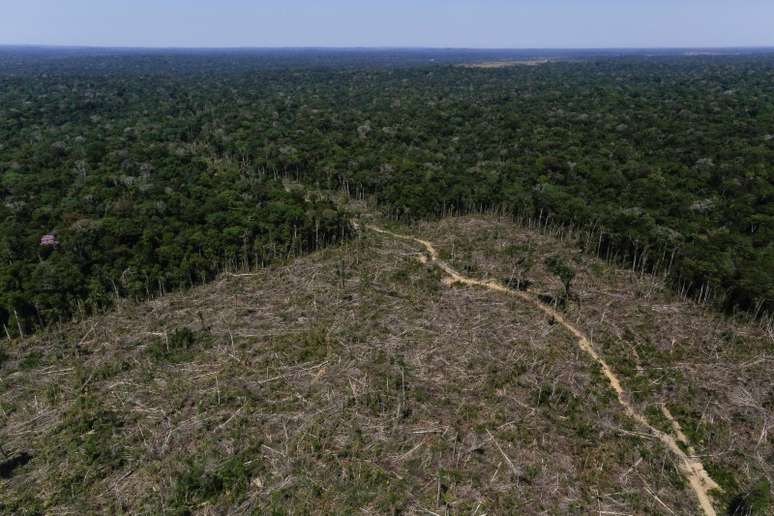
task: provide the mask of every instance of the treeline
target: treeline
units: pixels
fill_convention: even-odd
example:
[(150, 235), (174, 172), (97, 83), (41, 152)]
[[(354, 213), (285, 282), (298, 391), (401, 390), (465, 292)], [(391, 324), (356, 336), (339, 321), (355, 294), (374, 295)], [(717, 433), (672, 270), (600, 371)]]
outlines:
[[(63, 317), (80, 304), (102, 306), (117, 295), (140, 296), (205, 280), (227, 264), (253, 264), (346, 236), (346, 218), (329, 203), (286, 192), (276, 178), (287, 174), (311, 186), (374, 194), (386, 212), (406, 220), (492, 207), (523, 215), (600, 228), (606, 249), (623, 256), (670, 256), (672, 276), (679, 288), (720, 293), (726, 307), (774, 312), (774, 55), (698, 57), (601, 57), (487, 71), (446, 65), (418, 65), (416, 54), (404, 58), (413, 65), (400, 68), (400, 54), (393, 52), (367, 67), (363, 54), (312, 54), (304, 57), (245, 52), (236, 54), (154, 53), (4, 60), (14, 63), (0, 74), (0, 317), (12, 328), (15, 312), (27, 326)], [(40, 245), (46, 234), (55, 237), (58, 245)]]
[[(287, 188), (277, 176), (242, 158), (211, 154), (208, 149), (176, 139), (169, 145), (159, 133), (142, 130), (142, 136), (124, 126), (113, 127), (114, 120), (122, 121), (123, 113), (102, 125), (93, 111), (67, 107), (59, 122), (52, 122), (62, 108), (56, 100), (36, 106), (43, 126), (9, 116), (3, 118), (5, 142), (1, 152), (10, 158), (2, 161), (0, 183), (0, 322), (9, 334), (25, 334), (49, 323), (109, 307), (118, 297), (145, 298), (208, 281), (223, 270), (241, 270), (307, 252), (349, 236), (350, 227), (347, 215), (328, 200)], [(62, 132), (56, 140), (39, 135), (50, 130)], [(93, 117), (79, 120), (79, 113)]]

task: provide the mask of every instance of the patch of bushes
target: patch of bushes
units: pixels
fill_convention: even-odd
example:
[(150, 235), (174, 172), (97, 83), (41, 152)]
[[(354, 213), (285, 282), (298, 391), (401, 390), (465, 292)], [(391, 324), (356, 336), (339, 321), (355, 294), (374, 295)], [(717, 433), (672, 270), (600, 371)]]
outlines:
[(211, 469), (206, 466), (203, 460), (188, 459), (185, 463), (185, 469), (175, 478), (172, 498), (170, 503), (173, 514), (191, 514), (203, 504), (225, 497), (232, 502), (237, 501), (247, 491), (251, 481), (258, 473), (260, 469), (260, 463), (249, 459), (259, 454), (257, 450), (250, 449), (242, 452), (226, 460), (216, 467)]
[(123, 456), (121, 448), (117, 446), (116, 435), (124, 424), (118, 414), (101, 406), (96, 400), (89, 398), (79, 398), (72, 409), (67, 413), (58, 433), (63, 443), (67, 445), (70, 452), (80, 458), (83, 463), (89, 465), (96, 465), (113, 469), (120, 467), (123, 463)]
[(753, 485), (751, 489), (747, 491), (734, 496), (729, 504), (727, 511), (728, 516), (753, 516), (770, 514), (771, 494), (771, 487), (768, 481), (764, 479)]
[(306, 332), (299, 334), (295, 334), (287, 335), (276, 338), (273, 344), (274, 350), (287, 358), (292, 364), (312, 362), (320, 362), (326, 359), (336, 346), (335, 341), (329, 337), (329, 327), (322, 325), (316, 325)]
[(573, 407), (577, 402), (577, 398), (569, 391), (562, 386), (547, 384), (543, 384), (537, 391), (533, 391), (532, 398), (532, 404), (538, 407), (547, 405), (554, 406), (564, 406)]
[(43, 358), (43, 354), (38, 351), (31, 351), (20, 361), (19, 365), (19, 369), (23, 370), (27, 370), (36, 368), (40, 366)]
[(10, 500), (6, 500), (0, 501), (0, 514), (11, 514), (21, 516), (41, 516), (46, 514), (44, 503), (39, 500), (33, 493), (25, 492), (21, 497)]
[[(441, 273), (436, 267), (429, 265), (424, 265), (417, 260), (413, 258), (404, 262), (400, 268), (391, 273), (389, 280), (391, 284), (396, 284), (407, 285), (414, 289), (431, 294), (437, 293), (440, 289)], [(401, 294), (397, 292), (390, 292), (390, 294), (396, 297), (401, 297)]]
[(180, 327), (164, 337), (155, 339), (148, 347), (148, 352), (153, 359), (160, 362), (178, 363), (183, 362), (190, 361), (197, 350), (201, 349), (212, 342), (212, 337), (209, 333), (194, 331), (187, 327)]
[(103, 406), (97, 399), (87, 396), (80, 396), (63, 415), (63, 420), (52, 432), (40, 452), (40, 461), (47, 464), (64, 466), (59, 469), (55, 468), (49, 470), (57, 487), (53, 501), (69, 500), (80, 503), (87, 498), (86, 494), (93, 483), (108, 476), (126, 464), (128, 448), (122, 443), (124, 421), (119, 414)]

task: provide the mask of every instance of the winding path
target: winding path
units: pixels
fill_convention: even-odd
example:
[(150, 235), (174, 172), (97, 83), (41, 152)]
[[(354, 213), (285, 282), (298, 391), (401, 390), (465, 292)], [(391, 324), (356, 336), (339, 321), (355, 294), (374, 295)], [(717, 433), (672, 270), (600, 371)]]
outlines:
[[(710, 477), (699, 458), (695, 454), (676, 419), (671, 415), (666, 406), (662, 405), (662, 412), (672, 425), (677, 438), (656, 428), (650, 424), (645, 416), (637, 411), (628, 400), (620, 380), (609, 365), (596, 350), (589, 339), (580, 329), (570, 322), (559, 312), (526, 293), (508, 288), (496, 281), (483, 281), (463, 276), (441, 259), (432, 243), (415, 237), (397, 234), (368, 224), (366, 228), (372, 231), (398, 239), (422, 244), (429, 255), (430, 261), (444, 271), (450, 278), (452, 283), (457, 283), (484, 288), (518, 298), (532, 305), (551, 317), (576, 337), (578, 346), (598, 364), (607, 379), (626, 415), (645, 428), (665, 445), (680, 460), (680, 469), (697, 498), (702, 511), (708, 516), (716, 516), (716, 512), (712, 504), (710, 490), (721, 490), (720, 486)], [(678, 441), (686, 447), (688, 454), (679, 446)]]

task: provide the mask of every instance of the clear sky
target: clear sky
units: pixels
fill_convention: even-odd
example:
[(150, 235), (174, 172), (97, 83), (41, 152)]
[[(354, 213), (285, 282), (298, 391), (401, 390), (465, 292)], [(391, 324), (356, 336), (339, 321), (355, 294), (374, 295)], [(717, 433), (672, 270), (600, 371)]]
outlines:
[(87, 45), (91, 46), (270, 47), (295, 46), (405, 46), (503, 48), (676, 47), (774, 46), (774, 0), (352, 0), (0, 0), (0, 44)]

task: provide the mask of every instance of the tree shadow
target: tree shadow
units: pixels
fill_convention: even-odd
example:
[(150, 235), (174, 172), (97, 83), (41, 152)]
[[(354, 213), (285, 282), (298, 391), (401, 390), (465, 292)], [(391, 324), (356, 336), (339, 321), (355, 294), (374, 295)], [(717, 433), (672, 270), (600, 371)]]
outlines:
[(10, 479), (15, 470), (29, 463), (33, 457), (28, 452), (23, 452), (1, 463), (0, 464), (0, 478), (5, 479)]

